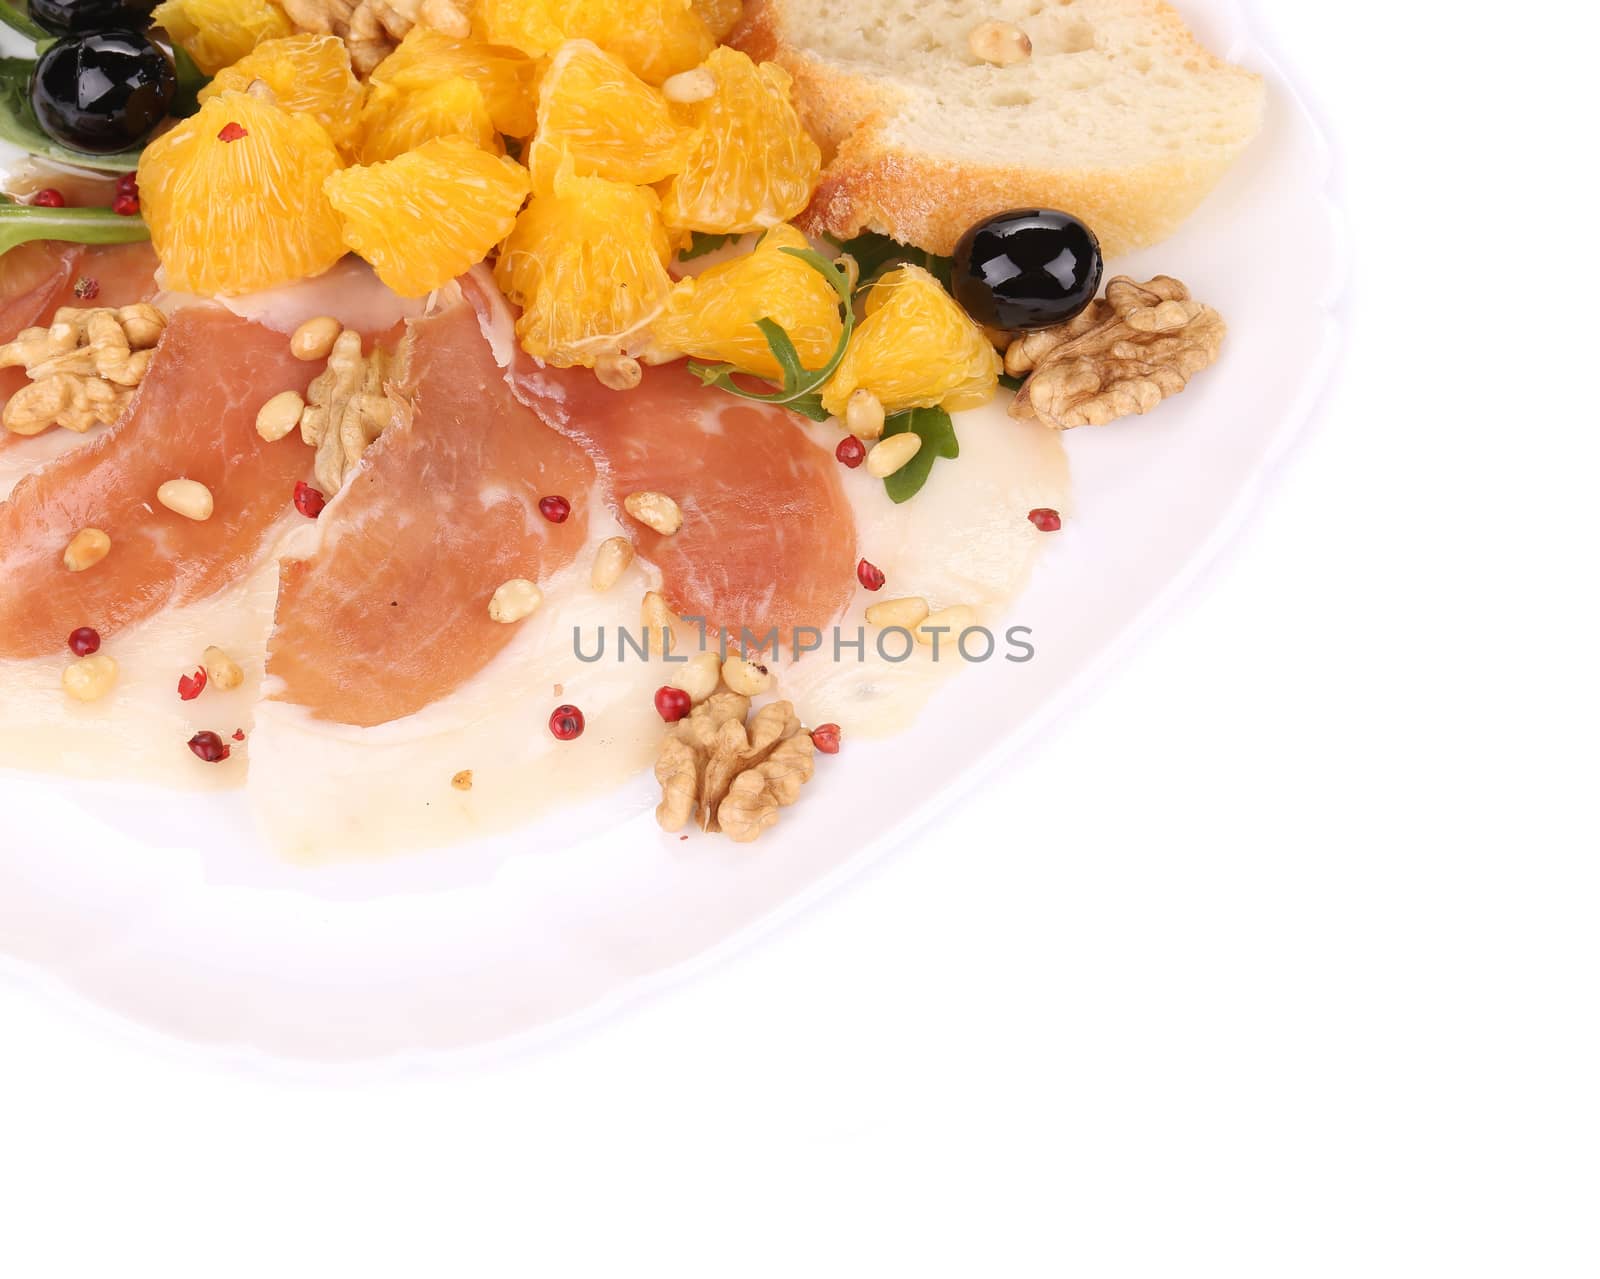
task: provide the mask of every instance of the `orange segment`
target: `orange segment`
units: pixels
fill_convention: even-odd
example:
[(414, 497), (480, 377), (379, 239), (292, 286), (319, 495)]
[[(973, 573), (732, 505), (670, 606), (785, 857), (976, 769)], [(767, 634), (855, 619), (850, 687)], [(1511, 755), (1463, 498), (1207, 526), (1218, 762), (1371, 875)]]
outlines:
[(754, 64), (743, 52), (719, 46), (704, 63), (718, 84), (713, 97), (680, 109), (680, 118), (694, 129), (684, 169), (669, 187), (662, 208), (670, 227), (722, 234), (760, 230), (791, 219), (807, 205), (821, 170), (820, 149), (804, 130), (791, 100), (791, 77), (775, 63)]
[(885, 274), (870, 288), (864, 307), (864, 318), (855, 330), (840, 366), (823, 391), (822, 404), (828, 412), (841, 417), (852, 392), (861, 387), (871, 391), (889, 413), (937, 404), (952, 412), (986, 403), (995, 393), (1002, 362), (988, 338), (927, 270), (908, 264)]
[(656, 85), (677, 72), (695, 67), (711, 50), (716, 42), (690, 0), (481, 0), (480, 23), (487, 39), (517, 48), (536, 58), (552, 53), (566, 39), (586, 39), (621, 58), (642, 79)]
[(142, 210), (171, 289), (210, 295), (249, 292), (318, 275), (345, 255), (338, 218), (323, 192), (323, 181), (340, 167), (340, 157), (326, 130), (311, 117), (292, 114), (251, 95), (224, 90), (145, 148), (138, 173)]
[(540, 84), (537, 137), (528, 154), (535, 190), (549, 190), (564, 155), (571, 155), (576, 174), (643, 186), (674, 174), (683, 162), (686, 136), (673, 121), (664, 97), (632, 73), (623, 61), (586, 40), (572, 40), (560, 45)]
[(420, 297), (446, 284), (478, 263), (510, 230), (528, 190), (527, 172), (514, 161), (486, 153), (466, 138), (453, 137), (433, 140), (390, 161), (347, 169), (327, 177), (323, 188), (343, 221), (344, 243), (372, 265), (383, 282), (403, 297)]
[(692, 7), (710, 32), (714, 40), (719, 43), (726, 39), (743, 16), (743, 0), (692, 0)]
[(270, 0), (166, 0), (152, 11), (152, 22), (165, 28), (174, 40), (188, 52), (203, 72), (212, 76), (242, 58), (263, 41), (290, 36), (295, 31), (285, 13)]
[(769, 231), (751, 254), (716, 265), (697, 276), (680, 281), (674, 288), (666, 313), (654, 331), (659, 346), (699, 358), (728, 363), (753, 374), (779, 380), (783, 374), (756, 322), (768, 317), (785, 329), (807, 369), (823, 368), (837, 347), (842, 331), (839, 294), (817, 270), (783, 250), (809, 248), (805, 235), (785, 223)]
[(644, 341), (646, 327), (658, 316), (672, 284), (666, 268), (674, 247), (660, 218), (658, 198), (651, 189), (573, 175), (569, 165), (557, 172), (551, 191), (535, 196), (502, 247), (495, 275), (502, 291), (525, 309), (516, 327), (523, 350), (555, 366), (592, 365), (600, 358)]
[(198, 95), (202, 104), (223, 91), (245, 92), (254, 81), (261, 81), (271, 90), (277, 105), (289, 112), (311, 115), (324, 126), (337, 145), (344, 147), (354, 132), (363, 90), (354, 76), (344, 42), (330, 35), (307, 34), (265, 41), (237, 62), (223, 69)]
[(528, 137), (536, 125), (536, 86), (541, 71), (539, 64), (516, 49), (474, 40), (457, 40), (416, 26), (392, 53), (371, 74), (370, 81), (408, 92), (422, 90), (459, 75), (478, 85), (497, 130), (513, 137)]
[(458, 135), (471, 139), (483, 150), (498, 155), (505, 151), (499, 133), (495, 128), (481, 89), (473, 81), (457, 75), (422, 89), (408, 93), (382, 84), (372, 85), (360, 118), (358, 157), (364, 165), (390, 160), (436, 138)]

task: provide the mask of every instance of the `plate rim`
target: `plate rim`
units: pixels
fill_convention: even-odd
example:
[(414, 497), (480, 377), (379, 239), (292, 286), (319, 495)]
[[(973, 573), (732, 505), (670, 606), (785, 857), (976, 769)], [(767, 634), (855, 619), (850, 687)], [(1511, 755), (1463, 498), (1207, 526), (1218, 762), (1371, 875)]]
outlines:
[(888, 864), (929, 827), (1016, 758), (1026, 743), (1036, 747), (1041, 726), (1090, 700), (1171, 612), (1194, 598), (1204, 578), (1221, 566), (1297, 449), (1316, 431), (1346, 351), (1350, 286), (1354, 265), (1338, 150), (1324, 114), (1274, 40), (1263, 32), (1258, 0), (1223, 0), (1221, 20), (1231, 18), (1239, 34), (1225, 54), (1231, 60), (1247, 60), (1272, 78), (1285, 103), (1299, 114), (1317, 151), (1318, 179), (1313, 193), (1330, 237), (1331, 256), (1319, 301), (1323, 328), (1315, 362), (1301, 374), (1295, 396), (1246, 479), (1235, 488), (1224, 512), (1166, 580), (1079, 670), (1051, 689), (1008, 736), (983, 753), (978, 762), (904, 820), (853, 850), (843, 861), (688, 956), (624, 978), (584, 1006), (529, 1026), (459, 1046), (401, 1048), (364, 1057), (324, 1058), (261, 1046), (246, 1032), (235, 1039), (186, 1034), (145, 1023), (72, 983), (68, 972), (7, 952), (0, 952), (0, 977), (53, 1002), (63, 993), (75, 1012), (114, 1034), (185, 1059), (228, 1063), (271, 1074), (373, 1078), (488, 1064), (568, 1040), (776, 935), (825, 903), (858, 876)]

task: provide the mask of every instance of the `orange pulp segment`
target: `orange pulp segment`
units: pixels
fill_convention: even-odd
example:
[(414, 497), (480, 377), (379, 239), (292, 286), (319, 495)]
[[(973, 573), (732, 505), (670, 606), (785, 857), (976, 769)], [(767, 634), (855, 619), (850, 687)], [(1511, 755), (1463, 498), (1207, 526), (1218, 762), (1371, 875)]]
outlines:
[(454, 279), (479, 262), (507, 235), (528, 192), (527, 172), (513, 160), (489, 154), (464, 137), (434, 139), (390, 161), (347, 169), (328, 176), (323, 187), (343, 222), (343, 242), (372, 265), (383, 282), (403, 297), (421, 297)]

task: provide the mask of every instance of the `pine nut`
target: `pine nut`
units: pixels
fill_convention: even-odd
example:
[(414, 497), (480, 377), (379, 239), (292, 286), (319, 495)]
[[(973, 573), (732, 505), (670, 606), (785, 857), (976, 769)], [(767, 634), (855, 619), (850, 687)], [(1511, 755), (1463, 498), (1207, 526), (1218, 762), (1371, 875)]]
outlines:
[(338, 320), (328, 316), (321, 316), (306, 320), (295, 330), (290, 339), (290, 351), (294, 357), (304, 361), (315, 361), (327, 359), (342, 331), (342, 327)]
[(684, 104), (696, 103), (710, 98), (717, 90), (715, 76), (707, 68), (699, 67), (670, 76), (661, 85), (662, 96), (669, 102)]
[(277, 96), (268, 83), (260, 79), (252, 79), (246, 87), (246, 93), (251, 96), (273, 105), (277, 105)]
[(306, 404), (301, 395), (293, 390), (285, 390), (271, 397), (258, 411), (255, 425), (258, 435), (269, 442), (282, 439), (298, 426)]
[(471, 24), (463, 6), (441, 0), (423, 0), (418, 9), (419, 25), (447, 36), (453, 39), (464, 40), (471, 34)]
[(591, 572), (591, 584), (594, 590), (601, 592), (609, 591), (615, 585), (634, 559), (635, 552), (631, 541), (624, 537), (618, 536), (605, 539), (597, 549)]
[(978, 615), (971, 606), (957, 605), (928, 614), (914, 633), (917, 642), (928, 646), (935, 642), (935, 629), (939, 630), (937, 638), (941, 645), (955, 644), (963, 632), (978, 625)]
[(541, 606), (543, 599), (542, 591), (535, 583), (527, 579), (517, 578), (502, 583), (493, 594), (488, 609), (491, 619), (499, 623), (510, 624), (522, 621), (534, 613)]
[(157, 489), (157, 499), (162, 506), (187, 519), (197, 522), (203, 522), (209, 519), (214, 511), (214, 501), (211, 491), (203, 484), (187, 478), (180, 478), (165, 482)]
[(595, 373), (598, 380), (609, 389), (621, 391), (631, 390), (639, 386), (642, 380), (642, 368), (638, 360), (625, 355), (613, 355), (600, 358), (595, 364)]
[(865, 388), (856, 388), (848, 398), (845, 416), (845, 425), (848, 432), (860, 439), (872, 440), (881, 437), (885, 421), (885, 411), (883, 405), (873, 393)]
[(906, 431), (880, 441), (869, 451), (865, 464), (868, 473), (880, 479), (889, 477), (899, 471), (915, 456), (922, 446), (921, 437), (913, 431)]
[(772, 674), (766, 667), (749, 661), (738, 655), (730, 654), (722, 664), (721, 671), (723, 682), (734, 692), (749, 697), (753, 697), (770, 689), (774, 683)]
[(76, 573), (90, 569), (107, 557), (112, 545), (110, 537), (102, 530), (90, 527), (80, 530), (70, 539), (63, 556), (63, 562), (68, 571)]
[(692, 704), (700, 704), (715, 692), (721, 679), (722, 664), (716, 652), (706, 651), (695, 655), (681, 670), (674, 684), (689, 696)]
[(647, 652), (664, 653), (671, 643), (679, 620), (659, 592), (651, 591), (645, 594), (641, 603), (641, 624), (646, 634)]
[(869, 624), (882, 628), (898, 627), (912, 630), (919, 626), (930, 615), (927, 601), (920, 597), (905, 597), (880, 602), (869, 606), (866, 611), (866, 617)]
[(971, 52), (982, 61), (999, 66), (1011, 65), (1028, 59), (1032, 52), (1032, 42), (1025, 32), (1011, 24), (998, 21), (987, 21), (969, 31), (968, 42)]
[(660, 534), (669, 536), (676, 533), (681, 527), (683, 520), (681, 509), (673, 499), (659, 492), (646, 491), (629, 494), (624, 501), (625, 510), (632, 517)]
[(116, 661), (108, 655), (101, 653), (76, 661), (65, 668), (62, 675), (63, 690), (73, 699), (82, 702), (92, 702), (98, 700), (111, 691), (117, 681), (118, 669)]
[(243, 682), (244, 676), (241, 667), (229, 657), (225, 651), (216, 646), (208, 646), (203, 652), (202, 663), (210, 684), (213, 688), (224, 691), (238, 688)]

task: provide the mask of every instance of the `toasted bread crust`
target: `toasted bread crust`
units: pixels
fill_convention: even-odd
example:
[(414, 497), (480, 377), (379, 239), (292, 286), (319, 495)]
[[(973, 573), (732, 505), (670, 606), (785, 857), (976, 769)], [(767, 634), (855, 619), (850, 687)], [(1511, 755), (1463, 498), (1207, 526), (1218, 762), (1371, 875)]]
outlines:
[[(1111, 168), (1039, 168), (952, 160), (889, 145), (885, 128), (902, 96), (887, 82), (846, 72), (807, 52), (784, 27), (783, 0), (747, 0), (744, 16), (728, 40), (758, 61), (776, 61), (792, 74), (797, 109), (822, 148), (826, 167), (811, 204), (798, 220), (804, 231), (846, 238), (870, 229), (939, 254), (949, 254), (969, 226), (996, 213), (1023, 207), (1052, 207), (1072, 212), (1094, 228), (1108, 258), (1128, 253), (1165, 239), (1195, 210), (1244, 147), (1202, 155), (1181, 153), (1149, 164)], [(1197, 43), (1178, 14), (1160, 0), (1134, 0), (1149, 5), (1149, 19), (1192, 48), (1194, 58), (1208, 68), (1246, 75)]]
[(1176, 230), (1212, 189), (1230, 163), (1227, 157), (1206, 165), (1188, 161), (1115, 170), (1051, 170), (960, 164), (882, 147), (874, 130), (864, 129), (848, 138), (827, 168), (810, 205), (797, 221), (808, 234), (848, 238), (870, 229), (941, 255), (950, 254), (965, 231), (979, 221), (1007, 210), (1034, 207), (1061, 209), (1075, 214), (1095, 230), (1105, 256), (1114, 257), (1156, 243)]

